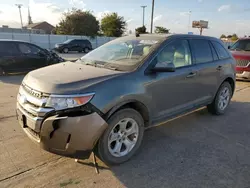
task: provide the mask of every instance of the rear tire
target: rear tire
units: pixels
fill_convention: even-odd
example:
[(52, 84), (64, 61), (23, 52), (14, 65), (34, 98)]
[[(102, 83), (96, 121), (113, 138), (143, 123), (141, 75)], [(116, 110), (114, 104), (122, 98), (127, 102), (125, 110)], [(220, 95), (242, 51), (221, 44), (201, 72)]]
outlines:
[(0, 76), (6, 75), (5, 74), (5, 73), (1, 67), (0, 69)]
[(85, 49), (84, 47), (84, 52), (87, 53), (89, 53), (90, 50), (87, 46)]
[(221, 115), (225, 113), (230, 103), (232, 96), (232, 89), (231, 85), (228, 82), (224, 82), (220, 87), (218, 90), (213, 102), (207, 106), (208, 111), (213, 114), (217, 115)]
[(140, 113), (133, 109), (129, 108), (120, 110), (113, 115), (111, 117), (107, 122), (108, 123), (108, 127), (103, 134), (99, 140), (95, 151), (100, 159), (105, 163), (109, 165), (117, 165), (125, 162), (129, 160), (138, 150), (141, 144), (143, 138), (144, 130), (144, 121)]

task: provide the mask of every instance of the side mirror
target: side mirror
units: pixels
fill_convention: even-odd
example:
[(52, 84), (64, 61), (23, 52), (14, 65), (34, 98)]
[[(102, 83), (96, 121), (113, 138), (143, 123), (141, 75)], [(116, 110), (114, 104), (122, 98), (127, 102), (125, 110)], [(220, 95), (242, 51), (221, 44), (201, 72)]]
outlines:
[(151, 72), (156, 72), (154, 73), (161, 72), (175, 72), (176, 69), (173, 63), (161, 63), (165, 66), (161, 66), (157, 64), (154, 68), (151, 69)]
[(232, 47), (229, 45), (228, 48), (229, 49)]
[(45, 51), (39, 51), (38, 54), (40, 57), (45, 57), (46, 55)]

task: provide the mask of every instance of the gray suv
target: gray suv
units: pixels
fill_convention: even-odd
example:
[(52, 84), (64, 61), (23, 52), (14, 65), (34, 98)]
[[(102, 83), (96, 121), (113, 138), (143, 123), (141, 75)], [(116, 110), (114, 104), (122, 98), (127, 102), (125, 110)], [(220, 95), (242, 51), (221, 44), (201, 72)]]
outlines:
[(93, 150), (105, 163), (112, 165), (123, 163), (129, 159), (138, 151), (143, 138), (144, 130), (164, 122), (172, 118), (194, 110), (201, 107), (207, 106), (209, 112), (218, 115), (224, 114), (229, 104), (235, 89), (235, 61), (230, 52), (226, 49), (221, 41), (215, 38), (191, 35), (142, 35), (122, 37), (112, 41), (94, 50), (75, 62), (69, 62), (53, 65), (32, 71), (26, 75), (20, 87), (17, 99), (17, 114), (19, 122), (27, 135), (44, 149), (53, 153), (69, 157), (81, 159), (88, 158)]

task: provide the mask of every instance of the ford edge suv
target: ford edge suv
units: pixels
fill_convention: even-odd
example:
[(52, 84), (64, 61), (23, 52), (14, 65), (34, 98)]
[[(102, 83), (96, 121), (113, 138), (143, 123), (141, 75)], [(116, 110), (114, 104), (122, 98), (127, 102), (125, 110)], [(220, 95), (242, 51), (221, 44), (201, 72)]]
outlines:
[(231, 54), (218, 39), (210, 37), (191, 35), (138, 35), (118, 38), (99, 47), (75, 62), (68, 62), (50, 66), (33, 71), (26, 75), (20, 87), (17, 99), (17, 116), (22, 128), (31, 139), (38, 143), (43, 149), (56, 154), (79, 159), (88, 158), (93, 150), (106, 164), (114, 165), (122, 163), (128, 160), (138, 151), (143, 138), (144, 130), (157, 125), (170, 119), (202, 107), (206, 106), (211, 113), (220, 115), (226, 112), (235, 88), (235, 61)]

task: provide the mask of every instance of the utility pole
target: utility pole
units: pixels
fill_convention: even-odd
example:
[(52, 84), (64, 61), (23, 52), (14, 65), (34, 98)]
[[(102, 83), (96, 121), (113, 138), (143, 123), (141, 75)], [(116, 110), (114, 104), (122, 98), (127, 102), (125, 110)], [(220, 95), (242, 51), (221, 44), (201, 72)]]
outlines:
[(188, 28), (188, 33), (190, 30), (190, 23), (191, 13), (193, 12), (189, 11), (189, 15)]
[(22, 16), (21, 11), (21, 7), (24, 5), (20, 4), (14, 4), (18, 7), (19, 11), (21, 24), (21, 28), (23, 28)]
[(144, 22), (145, 16), (145, 8), (148, 6), (141, 6), (141, 7), (143, 10), (143, 24), (141, 25), (145, 26)]
[(150, 33), (152, 33), (153, 29), (153, 23), (154, 9), (154, 0), (152, 0), (152, 6), (151, 19), (151, 26)]

